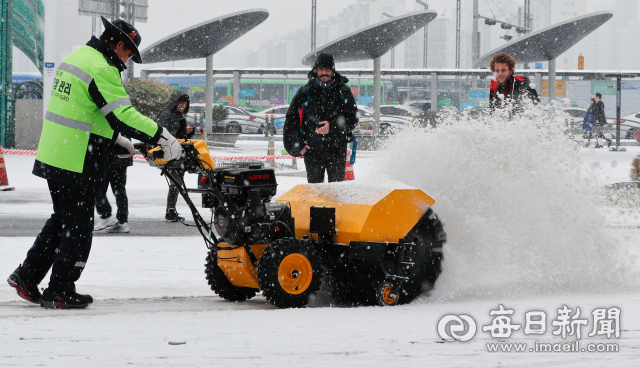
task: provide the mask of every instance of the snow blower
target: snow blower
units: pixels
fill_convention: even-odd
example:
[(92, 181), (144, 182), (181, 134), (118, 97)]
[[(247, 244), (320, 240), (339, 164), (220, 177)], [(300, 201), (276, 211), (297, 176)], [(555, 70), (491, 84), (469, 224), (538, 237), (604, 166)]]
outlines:
[[(315, 298), (322, 287), (335, 302), (356, 305), (392, 305), (408, 303), (432, 288), (441, 272), (442, 250), (446, 237), (442, 224), (431, 208), (435, 200), (419, 189), (392, 189), (368, 186), (355, 182), (297, 185), (274, 202), (270, 201), (276, 194), (277, 184), (274, 170), (255, 163), (239, 164), (217, 167), (212, 160), (205, 142), (196, 140), (181, 141), (184, 152), (180, 159), (167, 163), (162, 158), (162, 150), (143, 144), (136, 145), (150, 163), (162, 169), (162, 174), (177, 187), (192, 212), (195, 223), (209, 249), (205, 267), (206, 278), (212, 290), (225, 300), (240, 301), (250, 299), (261, 291), (268, 301), (280, 308), (303, 307)], [(187, 188), (185, 184), (167, 173), (167, 168), (199, 174), (198, 188)], [(211, 221), (204, 220), (189, 197), (189, 192), (202, 194), (202, 206), (211, 210)]]

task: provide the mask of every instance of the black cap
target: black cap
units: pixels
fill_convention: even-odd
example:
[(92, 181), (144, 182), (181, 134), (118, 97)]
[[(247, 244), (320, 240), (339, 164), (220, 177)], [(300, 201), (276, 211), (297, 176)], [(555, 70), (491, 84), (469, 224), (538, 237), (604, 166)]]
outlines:
[(317, 58), (314, 64), (313, 68), (320, 67), (330, 69), (335, 72), (335, 67), (334, 60), (332, 54), (326, 53), (320, 53)]
[(112, 23), (102, 16), (101, 17), (102, 21), (106, 31), (111, 31), (111, 34), (118, 35), (117, 39), (123, 41), (128, 49), (132, 51), (134, 55), (132, 58), (135, 63), (142, 63), (140, 54), (138, 47), (141, 42), (141, 36), (135, 27), (129, 23), (119, 19), (116, 20)]
[(597, 98), (602, 98), (602, 94), (598, 92), (598, 93), (595, 94), (595, 96), (599, 97)]

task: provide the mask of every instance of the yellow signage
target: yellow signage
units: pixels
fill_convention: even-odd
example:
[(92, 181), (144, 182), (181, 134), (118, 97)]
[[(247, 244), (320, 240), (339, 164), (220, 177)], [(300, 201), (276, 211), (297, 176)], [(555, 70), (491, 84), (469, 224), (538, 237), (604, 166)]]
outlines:
[[(566, 81), (562, 80), (560, 81), (556, 81), (556, 96), (565, 96), (565, 89)], [(543, 96), (548, 96), (549, 94), (549, 84), (548, 80), (543, 80), (542, 83), (542, 88)]]

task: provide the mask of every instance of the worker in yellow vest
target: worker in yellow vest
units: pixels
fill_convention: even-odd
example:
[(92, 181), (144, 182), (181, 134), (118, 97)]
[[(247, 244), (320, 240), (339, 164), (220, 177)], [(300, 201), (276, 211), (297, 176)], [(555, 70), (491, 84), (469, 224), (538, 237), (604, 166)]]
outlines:
[[(132, 142), (125, 143), (121, 134), (147, 143), (161, 145), (166, 161), (179, 157), (182, 151), (180, 145), (173, 136), (133, 108), (121, 81), (121, 72), (126, 69), (125, 62), (131, 57), (136, 64), (142, 62), (138, 48), (142, 37), (131, 24), (118, 19), (112, 23), (102, 17), (105, 30), (99, 39), (94, 37), (84, 46), (71, 53), (57, 69), (40, 139), (33, 174), (47, 180), (54, 212), (37, 237), (25, 260), (8, 278), (8, 282), (22, 298), (48, 308), (83, 308), (94, 301), (91, 296), (76, 293), (75, 285), (86, 265), (92, 241), (95, 192), (102, 188), (109, 165), (110, 153), (116, 141), (133, 153)], [(45, 277), (50, 268), (52, 272), (48, 286), (41, 295), (37, 286)]]

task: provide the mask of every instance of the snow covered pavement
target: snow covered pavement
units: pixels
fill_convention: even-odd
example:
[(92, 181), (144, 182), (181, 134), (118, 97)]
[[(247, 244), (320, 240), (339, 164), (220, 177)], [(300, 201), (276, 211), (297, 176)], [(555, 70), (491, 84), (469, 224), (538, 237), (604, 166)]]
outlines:
[[(635, 367), (640, 356), (640, 289), (626, 280), (640, 270), (636, 259), (640, 248), (640, 223), (636, 208), (604, 206), (604, 224), (584, 239), (581, 234), (586, 231), (580, 217), (554, 217), (553, 213), (567, 214), (552, 205), (576, 199), (562, 187), (555, 188), (560, 198), (544, 192), (546, 203), (520, 195), (533, 188), (520, 181), (512, 192), (491, 176), (481, 177), (486, 170), (478, 152), (463, 152), (476, 157), (475, 167), (469, 166), (461, 148), (454, 146), (452, 161), (441, 164), (459, 182), (450, 182), (441, 177), (439, 166), (422, 167), (432, 151), (447, 151), (436, 142), (420, 136), (415, 146), (407, 139), (405, 153), (392, 154), (388, 163), (359, 160), (355, 168), (358, 180), (376, 180), (379, 173), (398, 176), (392, 166), (410, 165), (414, 169), (401, 181), (421, 187), (439, 201), (433, 209), (444, 217), (449, 240), (445, 248), (444, 272), (432, 296), (407, 305), (388, 308), (376, 307), (336, 308), (317, 302), (304, 309), (277, 310), (260, 296), (246, 302), (234, 303), (219, 299), (208, 287), (204, 273), (206, 247), (194, 228), (192, 235), (170, 236), (95, 236), (89, 262), (77, 286), (79, 292), (92, 294), (96, 302), (84, 311), (45, 310), (22, 301), (8, 285), (0, 288), (0, 366), (99, 367), (141, 366), (146, 367), (197, 366), (244, 367), (373, 367), (420, 366), (447, 367), (492, 366)], [(51, 210), (45, 181), (30, 174), (33, 157), (5, 155), (10, 184), (17, 190), (0, 194), (0, 222), (18, 219), (46, 219)], [(131, 218), (162, 222), (167, 185), (156, 169), (138, 162), (129, 171)], [(584, 164), (601, 184), (627, 180), (631, 159), (640, 152), (639, 147), (629, 147), (629, 153), (614, 153), (603, 150), (583, 149), (578, 154)], [(22, 261), (35, 236), (7, 236), (0, 232), (0, 269), (5, 277)], [(468, 315), (478, 324), (476, 333), (468, 342), (444, 342), (438, 331), (438, 321), (445, 315)], [(535, 351), (542, 346), (561, 346), (576, 340), (575, 333), (564, 339), (552, 332), (560, 328), (562, 306), (572, 309), (568, 321), (585, 320), (577, 352)], [(499, 305), (513, 312), (510, 323), (522, 326), (507, 337), (494, 337), (482, 327), (493, 325)], [(543, 211), (540, 216), (507, 221), (500, 212), (503, 201), (518, 201), (519, 209)], [(543, 334), (525, 333), (527, 311), (545, 312), (547, 318)], [(588, 240), (602, 237), (628, 260), (587, 253), (602, 250)], [(618, 260), (628, 269), (609, 273), (601, 270), (581, 273), (579, 269)], [(493, 202), (496, 211), (480, 219), (464, 203), (476, 204)], [(278, 196), (306, 178), (302, 177), (279, 177)], [(592, 313), (602, 309), (611, 313), (616, 308), (620, 309), (619, 326), (611, 314), (597, 321)], [(468, 185), (470, 180), (481, 188), (456, 198), (450, 193)], [(497, 170), (522, 171), (515, 160), (496, 164)], [(607, 320), (620, 332), (619, 338), (596, 334), (606, 331)], [(559, 244), (537, 244), (549, 234), (563, 237)], [(563, 174), (556, 178), (539, 179), (539, 183), (553, 186), (566, 180)], [(559, 226), (535, 231), (535, 224), (553, 220)], [(544, 170), (544, 164), (525, 162), (528, 171)], [(592, 349), (614, 349), (618, 352), (588, 352)], [(481, 190), (488, 194), (481, 199), (472, 197)], [(246, 145), (242, 153), (259, 151)], [(180, 202), (179, 212), (188, 214), (187, 208)], [(570, 209), (582, 209), (581, 203), (572, 203)], [(500, 221), (509, 225), (500, 230), (495, 224)], [(430, 174), (434, 185), (423, 184)], [(415, 152), (418, 143), (428, 148)], [(453, 144), (436, 136), (445, 145)], [(460, 170), (452, 162), (460, 162)]]

